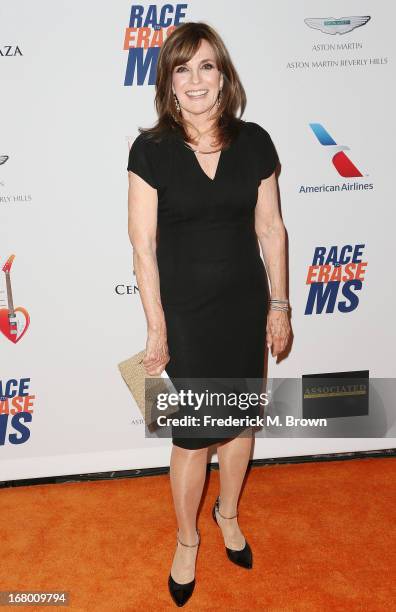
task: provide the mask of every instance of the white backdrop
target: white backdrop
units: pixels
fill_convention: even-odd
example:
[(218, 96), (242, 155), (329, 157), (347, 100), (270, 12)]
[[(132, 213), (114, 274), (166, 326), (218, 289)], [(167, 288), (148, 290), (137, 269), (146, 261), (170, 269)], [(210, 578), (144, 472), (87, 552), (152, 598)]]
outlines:
[[(0, 480), (169, 465), (171, 440), (146, 440), (140, 414), (117, 370), (117, 363), (145, 347), (146, 322), (132, 269), (132, 251), (127, 232), (127, 149), (138, 133), (137, 127), (154, 124), (154, 86), (148, 83), (124, 85), (129, 51), (123, 48), (132, 2), (2, 0), (1, 7), (0, 72), (1, 76), (0, 263), (2, 269), (12, 254), (11, 285), (14, 308), (24, 307), (31, 321), (20, 341), (12, 342), (4, 332), (10, 304), (5, 271), (0, 271), (0, 318), (1, 394), (6, 395), (7, 381), (25, 379), (33, 418), (24, 424), (30, 434), (22, 444), (10, 413), (12, 398), (0, 400)], [(282, 168), (279, 180), (282, 213), (289, 240), (290, 301), (293, 308), (294, 347), (287, 359), (277, 364), (269, 357), (269, 377), (298, 377), (306, 373), (337, 372), (369, 369), (371, 377), (394, 377), (394, 284), (387, 273), (394, 233), (393, 177), (394, 105), (395, 7), (384, 2), (269, 2), (254, 0), (244, 4), (200, 1), (170, 6), (185, 12), (181, 22), (204, 20), (218, 30), (230, 52), (247, 93), (248, 103), (243, 119), (257, 122), (269, 131), (278, 150)], [(305, 281), (316, 248), (364, 244), (363, 260), (368, 263), (356, 310), (305, 314), (309, 288)], [(256, 439), (254, 458), (387, 448), (395, 445), (396, 427), (385, 438), (317, 439)], [(343, 178), (332, 165), (328, 150), (317, 139), (309, 124), (319, 122), (345, 151), (363, 176)], [(323, 32), (308, 26), (303, 19), (370, 15), (368, 23), (345, 34)], [(370, 184), (371, 189), (302, 193), (301, 186)], [(385, 406), (391, 423), (395, 402)]]

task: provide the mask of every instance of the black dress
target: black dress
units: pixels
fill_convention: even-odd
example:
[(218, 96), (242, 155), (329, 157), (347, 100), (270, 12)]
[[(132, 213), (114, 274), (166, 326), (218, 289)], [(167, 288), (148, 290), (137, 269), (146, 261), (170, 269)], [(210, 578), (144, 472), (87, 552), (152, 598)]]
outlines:
[[(160, 281), (160, 294), (166, 322), (170, 360), (165, 368), (176, 388), (202, 389), (202, 381), (208, 381), (207, 389), (224, 389), (223, 380), (235, 382), (232, 390), (240, 392), (246, 388), (242, 383), (246, 378), (261, 379), (263, 375), (268, 299), (266, 273), (254, 227), (254, 217), (260, 181), (273, 173), (278, 159), (270, 134), (257, 123), (240, 120), (240, 130), (228, 149), (222, 150), (214, 179), (210, 179), (202, 169), (192, 149), (177, 135), (169, 134), (159, 143), (150, 142), (143, 133), (138, 136), (131, 146), (127, 168), (141, 177), (158, 191), (158, 235), (157, 258)], [(202, 448), (239, 434), (246, 427), (216, 428), (210, 426), (189, 428), (172, 426), (172, 440), (174, 444), (186, 448)], [(203, 404), (199, 411), (194, 411), (194, 416), (217, 412), (218, 408)], [(257, 409), (249, 407), (241, 416), (257, 415)], [(190, 382), (182, 386), (180, 380)]]

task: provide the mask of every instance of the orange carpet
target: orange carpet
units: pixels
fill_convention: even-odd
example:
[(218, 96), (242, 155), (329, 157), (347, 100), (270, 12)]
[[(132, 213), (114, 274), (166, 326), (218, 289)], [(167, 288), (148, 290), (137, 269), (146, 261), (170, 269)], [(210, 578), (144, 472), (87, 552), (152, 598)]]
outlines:
[[(369, 458), (343, 461), (254, 467), (248, 471), (239, 507), (239, 522), (253, 550), (254, 566), (251, 571), (236, 567), (226, 556), (220, 530), (209, 515), (218, 490), (218, 470), (209, 472), (198, 519), (202, 544), (198, 553), (195, 592), (183, 609), (194, 611), (242, 611), (259, 610), (265, 612), (345, 612), (354, 611), (379, 612), (396, 610), (396, 543), (395, 539), (396, 499), (396, 462), (394, 458)], [(108, 481), (16, 487), (0, 490), (1, 543), (0, 590), (67, 590), (70, 594), (69, 610), (94, 611), (176, 610), (167, 590), (167, 579), (176, 543), (176, 524), (173, 512), (168, 475)], [(29, 606), (29, 610), (43, 610), (37, 606)]]

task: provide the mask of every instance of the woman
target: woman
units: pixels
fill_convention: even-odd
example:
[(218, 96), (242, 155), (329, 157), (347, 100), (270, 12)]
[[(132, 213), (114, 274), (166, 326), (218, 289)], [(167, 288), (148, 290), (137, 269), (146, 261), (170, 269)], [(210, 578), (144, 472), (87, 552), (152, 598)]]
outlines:
[[(155, 127), (141, 132), (132, 145), (129, 155), (128, 230), (133, 247), (134, 267), (147, 322), (146, 354), (143, 362), (149, 375), (159, 375), (165, 369), (171, 380), (203, 381), (223, 377), (236, 381), (263, 376), (265, 340), (275, 356), (285, 349), (290, 333), (286, 293), (285, 230), (279, 212), (275, 172), (277, 156), (269, 133), (259, 125), (236, 117), (239, 108), (241, 116), (247, 103), (244, 90), (222, 40), (209, 25), (191, 22), (177, 26), (162, 47), (158, 58), (155, 102), (159, 118)], [(206, 430), (201, 436), (173, 427), (170, 479), (178, 527), (176, 549), (168, 581), (169, 590), (176, 604), (182, 606), (192, 594), (195, 583), (195, 562), (200, 537), (195, 524), (205, 478), (208, 446), (217, 442), (220, 473), (220, 493), (211, 512), (221, 530), (229, 559), (242, 567), (252, 568), (252, 552), (237, 523), (237, 505), (252, 446), (252, 428), (241, 427), (226, 437)], [(268, 300), (265, 270), (257, 242), (261, 245), (271, 284), (272, 301)], [(242, 389), (238, 381), (234, 389)]]

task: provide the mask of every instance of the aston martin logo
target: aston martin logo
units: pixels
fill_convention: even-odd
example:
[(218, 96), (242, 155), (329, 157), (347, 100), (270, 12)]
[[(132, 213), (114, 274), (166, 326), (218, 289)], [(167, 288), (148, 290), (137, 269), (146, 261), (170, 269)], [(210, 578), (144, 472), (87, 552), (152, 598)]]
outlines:
[(305, 24), (313, 29), (317, 29), (324, 33), (333, 35), (338, 34), (342, 35), (366, 24), (371, 18), (370, 16), (353, 16), (349, 17), (334, 18), (332, 17), (324, 18), (308, 18), (304, 19)]

